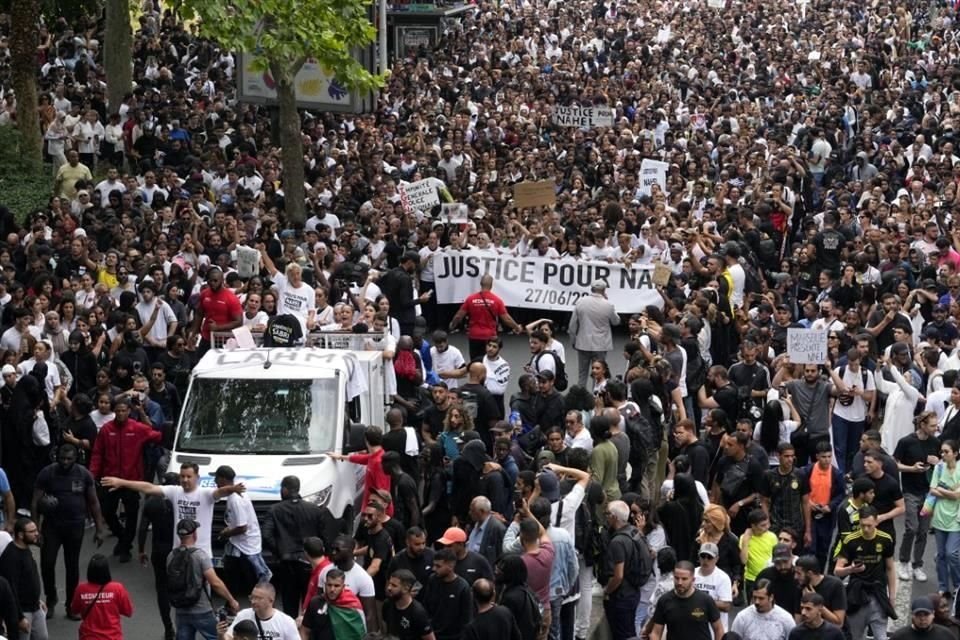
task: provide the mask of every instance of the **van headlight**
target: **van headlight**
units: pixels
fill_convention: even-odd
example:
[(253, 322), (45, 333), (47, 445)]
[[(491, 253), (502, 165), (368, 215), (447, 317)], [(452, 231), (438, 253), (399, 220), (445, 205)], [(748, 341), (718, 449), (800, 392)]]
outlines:
[(326, 507), (329, 502), (332, 495), (333, 485), (331, 485), (317, 492), (306, 495), (303, 499), (316, 505), (322, 507)]

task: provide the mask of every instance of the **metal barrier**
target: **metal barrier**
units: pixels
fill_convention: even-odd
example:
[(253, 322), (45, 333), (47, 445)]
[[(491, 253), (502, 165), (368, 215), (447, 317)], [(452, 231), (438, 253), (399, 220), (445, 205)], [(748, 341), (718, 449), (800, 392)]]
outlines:
[[(383, 333), (322, 332), (309, 333), (304, 340), (303, 347), (360, 351), (369, 351), (381, 349), (387, 334), (385, 330)], [(211, 344), (214, 349), (224, 349), (229, 339), (233, 338), (232, 332), (211, 332)], [(256, 345), (260, 347), (263, 343), (264, 332), (251, 332)]]

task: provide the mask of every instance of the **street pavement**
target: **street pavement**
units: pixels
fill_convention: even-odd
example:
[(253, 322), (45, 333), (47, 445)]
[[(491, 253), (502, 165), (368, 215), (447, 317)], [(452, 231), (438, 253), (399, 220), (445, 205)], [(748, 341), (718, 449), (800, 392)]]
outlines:
[[(134, 561), (121, 565), (116, 558), (111, 558), (112, 579), (123, 583), (129, 592), (134, 608), (133, 619), (123, 621), (124, 637), (145, 640), (163, 639), (163, 630), (156, 604), (152, 567), (140, 567), (134, 554)], [(936, 548), (932, 534), (928, 539), (924, 559), (924, 568), (930, 579), (926, 583), (902, 582), (897, 594), (896, 608), (900, 617), (892, 626), (898, 627), (910, 621), (909, 606), (911, 598), (936, 592), (936, 580), (934, 559)], [(530, 358), (526, 337), (521, 336), (505, 336), (503, 354), (512, 365), (512, 379), (508, 396), (517, 390), (516, 381), (523, 372), (523, 366)], [(77, 637), (78, 622), (67, 620), (62, 604), (57, 608), (55, 617), (48, 621), (49, 637), (53, 640), (64, 640)], [(108, 538), (99, 550), (93, 541), (93, 529), (86, 531), (80, 562), (81, 582), (85, 577), (87, 564), (91, 556), (98, 551), (109, 556), (115, 542), (115, 538)], [(569, 335), (558, 335), (559, 340), (566, 346), (566, 370), (571, 384), (576, 384), (577, 368), (577, 355), (570, 343)], [(608, 361), (614, 375), (623, 372), (625, 365), (622, 355), (623, 335), (618, 335)], [(61, 556), (57, 569), (59, 601), (64, 602), (63, 566)], [(450, 342), (467, 355), (467, 343), (463, 334), (454, 334)], [(243, 606), (249, 606), (246, 594), (234, 594)], [(593, 616), (598, 616), (602, 610), (597, 600)], [(898, 531), (902, 529), (902, 518), (897, 523)], [(39, 564), (39, 550), (35, 549), (35, 556)]]

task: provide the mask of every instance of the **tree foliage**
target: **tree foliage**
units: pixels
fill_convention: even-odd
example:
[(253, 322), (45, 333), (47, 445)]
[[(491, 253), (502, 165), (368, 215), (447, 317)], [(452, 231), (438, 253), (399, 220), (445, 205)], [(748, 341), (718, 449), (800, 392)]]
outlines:
[(217, 41), (227, 49), (253, 56), (253, 63), (258, 70), (267, 70), (292, 79), (310, 57), (334, 73), (341, 84), (351, 89), (370, 91), (382, 85), (381, 78), (370, 73), (354, 57), (355, 50), (373, 42), (377, 34), (368, 17), (369, 3), (362, 0), (231, 0), (184, 0), (184, 16), (200, 18), (200, 33)]
[(285, 216), (289, 222), (302, 222), (306, 220), (303, 154), (299, 115), (295, 103), (295, 77), (307, 60), (312, 59), (334, 76), (338, 84), (352, 90), (369, 91), (382, 85), (382, 79), (370, 73), (354, 56), (356, 50), (373, 42), (376, 32), (368, 17), (369, 3), (365, 0), (195, 0), (184, 0), (183, 16), (199, 18), (201, 34), (219, 42), (223, 48), (253, 56), (253, 67), (260, 71), (269, 70), (276, 83), (281, 154), (284, 176)]

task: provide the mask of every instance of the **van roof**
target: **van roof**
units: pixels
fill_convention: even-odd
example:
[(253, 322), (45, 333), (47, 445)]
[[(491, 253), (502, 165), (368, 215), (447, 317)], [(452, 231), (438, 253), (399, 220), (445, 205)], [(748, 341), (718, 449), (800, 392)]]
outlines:
[[(211, 350), (207, 352), (193, 370), (193, 376), (203, 378), (246, 377), (280, 378), (287, 379), (328, 377), (334, 375), (337, 371), (350, 372), (354, 368), (348, 361), (355, 363), (359, 354), (351, 351), (302, 348), (255, 348), (257, 349)], [(265, 368), (267, 361), (271, 365)]]

